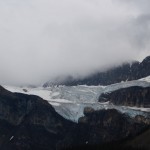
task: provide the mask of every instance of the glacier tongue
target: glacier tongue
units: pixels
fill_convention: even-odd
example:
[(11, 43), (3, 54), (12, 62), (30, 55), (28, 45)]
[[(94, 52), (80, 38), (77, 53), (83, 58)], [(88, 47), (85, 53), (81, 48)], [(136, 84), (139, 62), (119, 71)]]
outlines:
[(149, 116), (150, 110), (149, 108), (138, 108), (134, 107), (134, 108), (122, 106), (117, 106), (110, 104), (107, 102), (108, 103), (103, 104), (105, 103), (95, 103), (91, 104), (91, 103), (73, 104), (61, 104), (61, 106), (54, 106), (55, 110), (65, 118), (69, 120), (71, 120), (75, 122), (78, 122), (78, 119), (83, 116), (84, 116), (83, 112), (85, 107), (91, 107), (95, 109), (95, 110), (99, 110), (106, 109), (104, 110), (111, 109), (116, 109), (120, 112), (126, 114), (127, 114), (132, 117), (135, 117), (136, 115)]
[(3, 87), (12, 92), (22, 93), (31, 95), (35, 95), (39, 96), (45, 100), (47, 100), (54, 107), (57, 112), (65, 118), (71, 120), (75, 122), (77, 122), (80, 117), (84, 116), (83, 111), (85, 107), (91, 107), (95, 109), (95, 110), (106, 109), (114, 108), (118, 110), (123, 113), (126, 113), (133, 117), (139, 114), (140, 115), (146, 115), (146, 112), (150, 114), (150, 108), (138, 108), (134, 107), (116, 106), (109, 103), (110, 102), (104, 103), (99, 103), (98, 101), (98, 97), (103, 93), (107, 93), (123, 88), (131, 87), (133, 86), (150, 87), (150, 76), (139, 80), (123, 82), (111, 85), (105, 86), (85, 86), (87, 85), (74, 86), (68, 87), (70, 86), (58, 86), (45, 88), (41, 87), (34, 88), (24, 87), (5, 86)]

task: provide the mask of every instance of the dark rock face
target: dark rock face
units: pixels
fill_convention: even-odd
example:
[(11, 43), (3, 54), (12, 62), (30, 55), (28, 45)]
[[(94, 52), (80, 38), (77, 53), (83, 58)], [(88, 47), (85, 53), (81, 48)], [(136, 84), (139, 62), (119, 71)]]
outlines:
[[(57, 145), (59, 148), (59, 142), (65, 140), (65, 137), (71, 137), (67, 134), (71, 133), (70, 130), (74, 129), (75, 124), (71, 122), (66, 120), (56, 113), (52, 106), (42, 99), (36, 96), (32, 96), (21, 94), (14, 94), (0, 87), (0, 142), (0, 149), (3, 150), (34, 150), (32, 149), (41, 150), (51, 150), (56, 149)], [(71, 140), (69, 138), (67, 141), (68, 145), (69, 144)]]
[(141, 63), (139, 62), (134, 62), (131, 64), (127, 63), (122, 65), (115, 68), (113, 68), (105, 72), (96, 73), (83, 79), (73, 79), (73, 77), (68, 77), (61, 82), (57, 82), (57, 78), (55, 82), (48, 82), (43, 85), (45, 87), (49, 86), (50, 85), (65, 85), (69, 86), (82, 85), (108, 85), (116, 83), (123, 81), (127, 81), (136, 80), (150, 75), (150, 56), (147, 56)]
[(104, 102), (109, 101), (116, 105), (132, 106), (143, 107), (149, 108), (150, 106), (150, 87), (145, 88), (139, 87), (130, 87), (128, 88), (120, 89), (116, 91), (109, 93), (100, 94), (102, 95), (99, 98), (99, 102)]
[(85, 117), (79, 119), (79, 123), (77, 124), (69, 121), (63, 118), (55, 112), (52, 106), (42, 99), (36, 96), (13, 93), (10, 92), (1, 87), (0, 88), (0, 150), (52, 150), (65, 148), (75, 146), (86, 144), (99, 144), (112, 141), (117, 141), (125, 138), (130, 136), (134, 136), (147, 126), (147, 125), (142, 122), (135, 121), (129, 117), (122, 114), (115, 110), (107, 110), (95, 111), (90, 108), (86, 108), (84, 112), (85, 113)]
[(100, 145), (99, 144), (97, 145), (86, 145), (86, 144), (74, 147), (68, 148), (65, 150), (150, 150), (150, 128), (148, 128), (140, 134), (134, 138), (130, 138), (122, 141), (117, 142), (113, 142)]
[(145, 150), (149, 150), (150, 148), (150, 128), (148, 129), (144, 132), (133, 139), (128, 141), (127, 141), (126, 145), (129, 146), (133, 147), (134, 148), (141, 148), (142, 149), (143, 148)]
[(92, 112), (87, 114), (83, 117), (79, 119), (79, 123), (81, 130), (85, 132), (84, 134), (86, 138), (84, 141), (88, 141), (89, 144), (95, 143), (94, 144), (109, 142), (112, 141), (116, 141), (120, 139), (123, 139), (130, 136), (134, 136), (140, 131), (141, 127), (142, 126), (138, 123), (135, 123), (132, 119), (125, 115), (121, 114), (116, 110), (114, 109), (110, 109), (112, 110), (103, 110)]
[(138, 115), (135, 117), (135, 121), (139, 123), (143, 123), (149, 125), (150, 125), (150, 115), (149, 117), (145, 117), (140, 115)]

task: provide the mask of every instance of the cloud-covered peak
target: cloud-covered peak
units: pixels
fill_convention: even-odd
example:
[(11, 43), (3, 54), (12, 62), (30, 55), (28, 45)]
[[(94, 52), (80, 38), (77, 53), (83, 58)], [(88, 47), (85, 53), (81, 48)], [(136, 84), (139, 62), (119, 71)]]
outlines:
[(150, 12), (148, 8), (150, 4), (149, 0), (122, 0), (124, 1), (114, 0), (68, 0), (15, 0), (14, 1), (8, 0), (1, 0), (0, 3), (0, 52), (0, 83), (8, 83), (12, 82), (25, 83), (40, 83), (54, 77), (62, 74), (85, 75), (96, 70), (102, 70), (113, 65), (134, 59), (143, 59), (145, 56), (150, 54), (150, 16)]

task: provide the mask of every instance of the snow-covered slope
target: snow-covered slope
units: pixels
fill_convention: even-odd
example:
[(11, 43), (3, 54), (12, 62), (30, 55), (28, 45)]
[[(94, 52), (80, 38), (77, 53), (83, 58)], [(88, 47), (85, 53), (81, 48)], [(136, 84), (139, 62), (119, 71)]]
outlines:
[(150, 76), (143, 78), (138, 81), (143, 81), (150, 82)]
[(123, 113), (127, 113), (132, 116), (134, 116), (138, 114), (142, 115), (146, 115), (146, 111), (148, 113), (150, 112), (150, 108), (137, 108), (133, 107), (117, 106), (110, 104), (109, 102), (105, 103), (99, 103), (98, 101), (98, 97), (99, 97), (101, 93), (106, 93), (114, 91), (118, 89), (130, 87), (134, 86), (149, 87), (150, 87), (150, 76), (139, 80), (123, 82), (107, 86), (88, 86), (84, 85), (80, 86), (73, 86), (69, 87), (65, 86), (58, 86), (45, 88), (41, 87), (34, 88), (24, 87), (5, 86), (3, 87), (12, 92), (25, 93), (23, 94), (35, 95), (39, 96), (45, 100), (47, 100), (55, 109), (59, 114), (68, 119), (77, 122), (78, 118), (82, 116), (83, 116), (83, 111), (85, 107), (92, 107), (96, 110), (103, 109), (115, 108)]

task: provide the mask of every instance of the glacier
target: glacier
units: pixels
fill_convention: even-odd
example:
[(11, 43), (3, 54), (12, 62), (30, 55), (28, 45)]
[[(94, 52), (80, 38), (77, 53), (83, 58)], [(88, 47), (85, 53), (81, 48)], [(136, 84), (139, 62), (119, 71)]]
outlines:
[(72, 86), (54, 86), (45, 88), (43, 87), (37, 87), (35, 88), (27, 87), (22, 86), (22, 87), (11, 86), (3, 85), (4, 88), (12, 92), (21, 93), (32, 95), (36, 95), (46, 100), (55, 108), (56, 112), (57, 112), (65, 118), (74, 122), (78, 122), (78, 119), (83, 116), (84, 116), (83, 112), (85, 107), (91, 107), (95, 109), (95, 110), (108, 109), (112, 109), (112, 108), (116, 109), (122, 113), (124, 113), (130, 115), (131, 117), (135, 117), (137, 115), (149, 116), (150, 112), (150, 108), (140, 108), (134, 107), (120, 106), (116, 106), (110, 103), (111, 102), (102, 103), (98, 102), (98, 100), (99, 96), (103, 93), (108, 93), (122, 88), (126, 88), (134, 86), (146, 87), (150, 87), (150, 76), (147, 77), (139, 80), (129, 81), (114, 84), (106, 86), (100, 86), (102, 85), (96, 86), (88, 86), (84, 85)]

